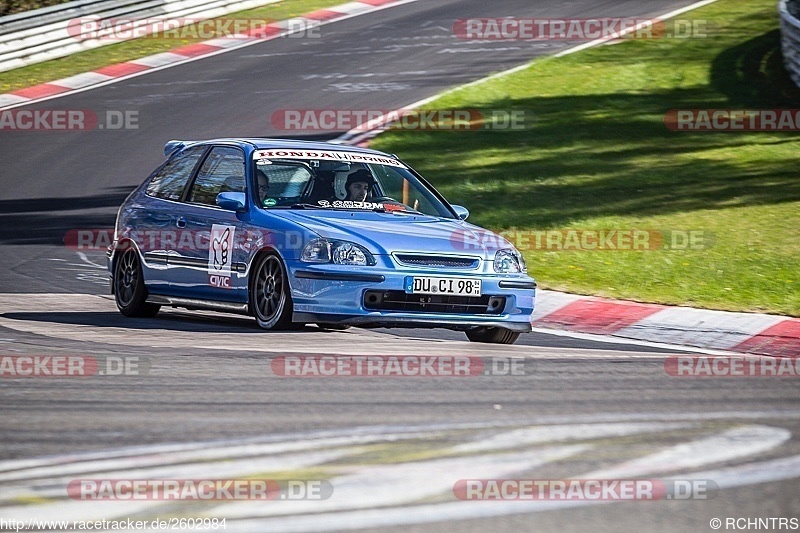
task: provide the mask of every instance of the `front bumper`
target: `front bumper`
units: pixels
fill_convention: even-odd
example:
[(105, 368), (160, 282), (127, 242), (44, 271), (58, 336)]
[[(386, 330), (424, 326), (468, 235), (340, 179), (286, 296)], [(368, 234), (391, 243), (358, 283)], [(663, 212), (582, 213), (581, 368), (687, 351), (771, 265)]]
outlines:
[[(320, 322), (379, 327), (440, 327), (465, 330), (477, 327), (498, 327), (525, 332), (531, 331), (531, 317), (534, 307), (536, 282), (524, 274), (504, 275), (473, 271), (429, 270), (421, 271), (389, 269), (374, 267), (357, 268), (326, 264), (317, 266), (290, 260), (286, 265), (290, 276), (294, 309), (293, 321), (298, 322)], [(364, 304), (365, 293), (375, 291), (404, 291), (406, 276), (430, 276), (480, 279), (482, 284), (481, 294), (502, 298), (505, 304), (496, 312), (426, 312), (424, 304), (416, 311), (381, 310), (371, 309)]]

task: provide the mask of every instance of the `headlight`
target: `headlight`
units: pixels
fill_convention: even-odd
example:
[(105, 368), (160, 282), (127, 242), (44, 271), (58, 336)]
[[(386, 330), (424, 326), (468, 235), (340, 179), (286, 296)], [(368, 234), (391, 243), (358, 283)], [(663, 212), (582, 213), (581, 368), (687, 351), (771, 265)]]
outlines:
[(344, 241), (321, 239), (315, 239), (306, 244), (301, 254), (301, 261), (311, 263), (330, 263), (342, 265), (365, 266), (371, 266), (377, 264), (371, 253), (363, 247), (355, 243)]
[(330, 262), (330, 242), (324, 239), (314, 239), (305, 245), (301, 253), (301, 261), (311, 263), (326, 263)]
[(343, 243), (335, 244), (332, 248), (332, 259), (334, 264), (353, 265), (366, 266), (370, 264), (369, 252), (355, 244), (347, 242), (341, 242)]
[(515, 249), (502, 249), (497, 252), (494, 261), (494, 271), (500, 273), (512, 273), (527, 272), (527, 268), (523, 256)]

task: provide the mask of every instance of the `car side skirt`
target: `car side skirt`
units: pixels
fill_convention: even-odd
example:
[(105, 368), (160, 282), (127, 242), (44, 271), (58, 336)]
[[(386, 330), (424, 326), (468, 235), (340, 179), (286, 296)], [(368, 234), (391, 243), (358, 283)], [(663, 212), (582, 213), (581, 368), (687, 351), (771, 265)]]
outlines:
[(228, 302), (186, 298), (152, 294), (147, 297), (147, 302), (159, 305), (184, 308), (190, 310), (209, 310), (241, 314), (249, 314), (249, 306), (245, 303)]

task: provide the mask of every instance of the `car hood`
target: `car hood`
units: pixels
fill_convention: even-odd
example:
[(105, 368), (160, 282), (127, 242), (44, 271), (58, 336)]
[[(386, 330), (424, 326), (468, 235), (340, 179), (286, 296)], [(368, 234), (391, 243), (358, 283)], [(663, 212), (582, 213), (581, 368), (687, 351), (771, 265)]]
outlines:
[(424, 215), (398, 214), (367, 211), (330, 210), (280, 211), (281, 216), (298, 224), (326, 238), (352, 241), (364, 245), (372, 254), (383, 255), (398, 252), (413, 252), (455, 254), (478, 256), (491, 261), (497, 249), (513, 247), (510, 243), (499, 235), (464, 221)]

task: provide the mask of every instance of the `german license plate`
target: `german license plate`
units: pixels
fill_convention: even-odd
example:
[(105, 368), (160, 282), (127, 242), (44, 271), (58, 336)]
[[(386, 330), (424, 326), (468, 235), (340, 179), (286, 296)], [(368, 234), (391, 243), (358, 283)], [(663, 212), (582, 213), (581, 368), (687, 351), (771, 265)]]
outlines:
[(410, 276), (405, 278), (405, 292), (409, 294), (439, 294), (477, 297), (481, 296), (481, 280), (468, 278), (447, 278)]

